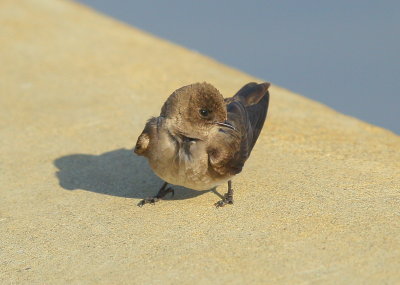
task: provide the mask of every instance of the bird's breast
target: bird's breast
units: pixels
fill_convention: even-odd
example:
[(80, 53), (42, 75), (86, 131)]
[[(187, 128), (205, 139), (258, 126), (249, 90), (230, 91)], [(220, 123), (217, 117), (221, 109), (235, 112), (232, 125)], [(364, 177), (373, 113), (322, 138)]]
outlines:
[(225, 179), (218, 179), (211, 175), (209, 169), (208, 155), (205, 142), (199, 140), (186, 137), (175, 137), (167, 132), (160, 132), (157, 142), (152, 147), (152, 151), (153, 155), (149, 157), (149, 163), (155, 173), (162, 179), (171, 184), (178, 185), (197, 190), (205, 190), (210, 189), (227, 180)]

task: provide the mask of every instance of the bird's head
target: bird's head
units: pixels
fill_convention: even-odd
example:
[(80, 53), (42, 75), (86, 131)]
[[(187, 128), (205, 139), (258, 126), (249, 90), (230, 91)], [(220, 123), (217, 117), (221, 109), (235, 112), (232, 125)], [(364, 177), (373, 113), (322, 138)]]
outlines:
[(213, 129), (221, 127), (234, 129), (231, 125), (226, 122), (227, 118), (227, 111), (225, 102), (223, 97), (217, 89), (210, 84), (206, 83), (195, 83), (178, 89), (172, 93), (163, 106), (160, 115), (171, 122), (177, 132), (183, 135), (197, 139), (202, 139), (208, 135)]

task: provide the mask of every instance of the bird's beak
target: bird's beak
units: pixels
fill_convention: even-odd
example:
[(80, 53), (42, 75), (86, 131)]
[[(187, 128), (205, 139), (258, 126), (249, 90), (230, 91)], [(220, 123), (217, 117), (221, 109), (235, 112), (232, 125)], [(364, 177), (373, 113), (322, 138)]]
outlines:
[(229, 128), (230, 129), (235, 130), (234, 125), (233, 127), (230, 123), (226, 122), (215, 122), (216, 125)]

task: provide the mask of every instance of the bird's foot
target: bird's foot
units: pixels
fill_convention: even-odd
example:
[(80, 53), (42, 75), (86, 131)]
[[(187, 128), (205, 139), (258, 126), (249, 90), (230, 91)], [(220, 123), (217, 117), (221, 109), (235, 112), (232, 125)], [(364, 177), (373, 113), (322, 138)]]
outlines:
[(231, 193), (227, 193), (225, 194), (223, 199), (214, 204), (217, 207), (215, 208), (223, 207), (228, 204), (233, 204), (233, 195), (229, 194)]
[(174, 189), (169, 187), (170, 188), (164, 189), (166, 190), (162, 189), (157, 195), (153, 197), (144, 199), (140, 201), (137, 205), (137, 206), (141, 207), (145, 205), (146, 204), (150, 204), (155, 205), (155, 203), (161, 200), (169, 193), (171, 193), (173, 198), (174, 194)]
[(140, 201), (137, 205), (137, 206), (141, 207), (145, 205), (146, 204), (151, 204), (153, 205), (160, 200), (162, 200), (156, 197), (152, 197), (154, 198), (147, 198)]

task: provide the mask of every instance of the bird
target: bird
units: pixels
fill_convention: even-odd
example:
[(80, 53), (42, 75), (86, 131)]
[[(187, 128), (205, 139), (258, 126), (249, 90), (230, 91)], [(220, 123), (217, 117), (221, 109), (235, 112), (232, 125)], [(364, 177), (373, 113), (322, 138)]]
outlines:
[(145, 125), (144, 129), (138, 138), (134, 150), (137, 155), (146, 157), (150, 166), (156, 175), (165, 181), (155, 196), (141, 200), (137, 205), (141, 207), (146, 204), (152, 204), (163, 199), (169, 193), (174, 194), (174, 189), (168, 184), (177, 185), (196, 190), (209, 190), (224, 183), (228, 182), (228, 190), (221, 200), (213, 204), (218, 208), (226, 205), (233, 204), (233, 197), (232, 178), (241, 172), (260, 134), (266, 119), (269, 103), (269, 92), (270, 82), (259, 83), (251, 82), (243, 86), (234, 96), (224, 99), (219, 90), (208, 82), (190, 84), (177, 89), (170, 95), (161, 108), (160, 116), (150, 118)]

